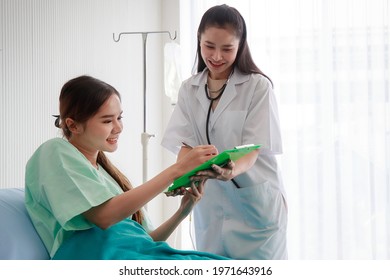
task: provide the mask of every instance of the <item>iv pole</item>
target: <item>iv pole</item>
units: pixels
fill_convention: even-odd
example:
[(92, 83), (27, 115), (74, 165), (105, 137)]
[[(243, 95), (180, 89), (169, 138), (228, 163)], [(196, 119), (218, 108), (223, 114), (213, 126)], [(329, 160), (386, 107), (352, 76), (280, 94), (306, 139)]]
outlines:
[(119, 42), (122, 35), (142, 34), (143, 44), (143, 104), (143, 131), (141, 135), (141, 140), (143, 151), (143, 182), (146, 182), (148, 177), (147, 174), (148, 159), (147, 148), (148, 142), (150, 138), (155, 136), (154, 134), (150, 134), (146, 132), (146, 46), (148, 34), (160, 34), (167, 33), (172, 41), (176, 39), (176, 30), (173, 38), (169, 31), (151, 31), (149, 32), (123, 32), (119, 33), (117, 40), (113, 32), (113, 39), (115, 42)]

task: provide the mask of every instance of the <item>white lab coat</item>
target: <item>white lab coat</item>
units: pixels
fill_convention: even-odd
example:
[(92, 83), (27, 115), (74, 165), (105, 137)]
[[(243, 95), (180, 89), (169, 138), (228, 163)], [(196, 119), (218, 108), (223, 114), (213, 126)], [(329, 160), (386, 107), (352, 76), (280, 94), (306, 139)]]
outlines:
[[(220, 151), (244, 144), (263, 144), (260, 153), (253, 167), (234, 178), (241, 188), (237, 188), (231, 181), (207, 180), (204, 196), (194, 209), (194, 221), (196, 245), (197, 250), (206, 251), (237, 259), (287, 259), (286, 242), (287, 208), (283, 186), (275, 155), (282, 152), (282, 147), (277, 106), (271, 84), (266, 78), (258, 74), (246, 75), (241, 73), (236, 69), (231, 77), (221, 98), (215, 110), (210, 116), (209, 133), (211, 142)], [(207, 79), (208, 70), (206, 69), (201, 73), (193, 76), (184, 82), (180, 89), (178, 101), (167, 127), (162, 141), (162, 145), (177, 154), (183, 142), (194, 146), (208, 143), (205, 134), (207, 113), (210, 102), (206, 97), (204, 86)]]

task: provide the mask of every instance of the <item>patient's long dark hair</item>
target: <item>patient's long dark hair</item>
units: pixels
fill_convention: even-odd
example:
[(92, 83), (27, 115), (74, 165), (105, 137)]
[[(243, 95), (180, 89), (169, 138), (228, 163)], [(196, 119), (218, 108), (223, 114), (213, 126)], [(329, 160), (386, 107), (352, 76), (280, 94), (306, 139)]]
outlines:
[[(59, 107), (60, 113), (55, 122), (56, 126), (62, 129), (63, 135), (69, 140), (72, 134), (66, 125), (64, 121), (66, 118), (70, 118), (79, 123), (85, 123), (98, 112), (99, 109), (114, 93), (121, 99), (119, 92), (112, 86), (98, 79), (88, 76), (81, 76), (68, 81), (62, 88), (59, 99)], [(133, 188), (128, 178), (111, 163), (103, 151), (98, 151), (97, 163), (106, 170), (109, 175), (117, 182), (124, 192), (132, 189)], [(143, 219), (141, 211), (139, 210), (132, 215), (132, 219), (141, 224)]]

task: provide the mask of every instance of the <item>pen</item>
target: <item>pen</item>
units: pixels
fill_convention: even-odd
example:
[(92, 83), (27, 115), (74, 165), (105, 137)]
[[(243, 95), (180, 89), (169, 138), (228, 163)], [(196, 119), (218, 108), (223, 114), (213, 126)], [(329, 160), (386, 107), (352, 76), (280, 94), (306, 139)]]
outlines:
[(188, 148), (192, 148), (190, 149), (194, 148), (188, 144), (184, 142), (182, 142), (183, 146)]

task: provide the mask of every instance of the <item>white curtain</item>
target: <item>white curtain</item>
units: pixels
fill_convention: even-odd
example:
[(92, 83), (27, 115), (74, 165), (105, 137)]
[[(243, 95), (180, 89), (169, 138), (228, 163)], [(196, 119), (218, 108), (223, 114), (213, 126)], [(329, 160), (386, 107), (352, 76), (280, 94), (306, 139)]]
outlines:
[(288, 238), (290, 259), (390, 259), (390, 60), (390, 0), (288, 0), (220, 1), (204, 0), (200, 1), (182, 1), (182, 9), (191, 9), (192, 22), (182, 20), (181, 33), (192, 34), (190, 47), (185, 55), (190, 56), (192, 64), (195, 53), (196, 31), (201, 15), (211, 6), (224, 3), (236, 7), (246, 19), (248, 30), (248, 42), (257, 65), (273, 80), (275, 92), (278, 99), (284, 149), (283, 155), (279, 157), (289, 204), (289, 219)]

